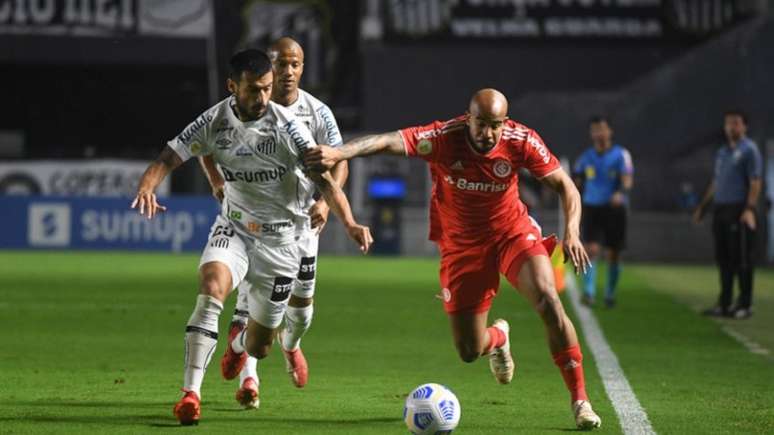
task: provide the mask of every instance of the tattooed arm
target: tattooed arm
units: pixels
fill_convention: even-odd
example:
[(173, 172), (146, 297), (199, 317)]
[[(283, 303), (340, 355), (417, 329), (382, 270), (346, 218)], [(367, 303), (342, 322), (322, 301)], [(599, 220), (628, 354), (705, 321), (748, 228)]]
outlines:
[(139, 183), (137, 195), (131, 205), (131, 208), (138, 208), (141, 215), (145, 215), (147, 209), (147, 218), (152, 218), (157, 212), (166, 210), (166, 208), (158, 203), (154, 192), (157, 187), (166, 176), (176, 168), (182, 164), (182, 160), (176, 152), (169, 146), (165, 147), (156, 159), (148, 167), (142, 176)]
[(215, 197), (221, 204), (224, 198), (224, 191), (225, 181), (218, 170), (213, 158), (210, 154), (203, 156), (199, 156), (199, 162), (202, 169), (205, 174), (211, 189), (213, 197)]
[(406, 156), (406, 151), (402, 136), (398, 131), (380, 134), (364, 136), (350, 141), (343, 145), (335, 148), (325, 146), (321, 146), (310, 149), (304, 156), (304, 161), (307, 167), (323, 170), (327, 170), (331, 168), (339, 161), (351, 159), (355, 157), (364, 156), (380, 153), (385, 154)]

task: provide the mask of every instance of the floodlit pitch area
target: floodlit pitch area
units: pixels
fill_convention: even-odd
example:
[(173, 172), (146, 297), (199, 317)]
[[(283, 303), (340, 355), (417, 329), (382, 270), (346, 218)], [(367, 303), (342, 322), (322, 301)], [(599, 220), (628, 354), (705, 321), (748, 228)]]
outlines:
[[(518, 369), (513, 384), (499, 386), (490, 374), (485, 358), (469, 365), (458, 360), (437, 292), (437, 262), (433, 259), (346, 258), (324, 257), (320, 260), (314, 325), (302, 344), (310, 364), (310, 382), (304, 390), (292, 387), (278, 349), (258, 365), (261, 378), (261, 409), (242, 411), (234, 400), (237, 383), (221, 380), (219, 366), (234, 300), (229, 301), (220, 322), (221, 339), (203, 386), (201, 425), (183, 430), (207, 433), (234, 433), (241, 430), (275, 434), (405, 434), (401, 417), (405, 395), (420, 383), (437, 382), (449, 386), (458, 396), (462, 405), (461, 434), (563, 433), (575, 429), (567, 393), (545, 344), (542, 324), (524, 301), (505, 283), (493, 306), (492, 318), (503, 316), (511, 322), (511, 343)], [(197, 255), (15, 252), (0, 252), (0, 325), (2, 329), (0, 361), (0, 433), (152, 433), (182, 430), (170, 411), (179, 396), (183, 358), (183, 329), (195, 301)], [(710, 305), (717, 293), (714, 267), (650, 266), (626, 266), (616, 309), (594, 309), (608, 342), (656, 433), (774, 433), (774, 271), (762, 270), (756, 276), (756, 315), (745, 321), (717, 321), (697, 315), (696, 310)], [(604, 423), (599, 433), (622, 433), (622, 428), (606, 395), (590, 350), (584, 348), (588, 392)], [(577, 319), (564, 295), (566, 309)]]

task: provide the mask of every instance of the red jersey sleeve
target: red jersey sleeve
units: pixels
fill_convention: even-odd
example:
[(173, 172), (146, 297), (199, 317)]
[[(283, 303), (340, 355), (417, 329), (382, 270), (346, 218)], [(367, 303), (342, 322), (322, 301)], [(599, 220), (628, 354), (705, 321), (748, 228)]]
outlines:
[(535, 178), (541, 178), (553, 172), (561, 167), (560, 163), (556, 157), (552, 154), (536, 131), (530, 129), (524, 141), (523, 147), (524, 157), (524, 166)]
[(407, 155), (413, 157), (418, 157), (430, 162), (435, 161), (440, 153), (442, 138), (442, 130), (444, 123), (437, 121), (431, 124), (403, 129), (399, 131), (403, 139)]

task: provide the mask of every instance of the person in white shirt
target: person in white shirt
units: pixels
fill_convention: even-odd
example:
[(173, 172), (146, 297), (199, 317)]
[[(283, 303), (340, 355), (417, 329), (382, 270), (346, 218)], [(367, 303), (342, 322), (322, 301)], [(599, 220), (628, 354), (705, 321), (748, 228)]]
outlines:
[[(304, 70), (304, 51), (296, 41), (288, 37), (282, 37), (272, 44), (267, 53), (271, 59), (274, 78), (272, 101), (285, 107), (309, 128), (316, 142), (336, 147), (342, 144), (342, 137), (335, 118), (329, 107), (309, 93), (298, 87)], [(300, 345), (301, 338), (311, 326), (313, 314), (313, 299), (315, 288), (318, 251), (318, 237), (310, 237), (298, 246), (303, 252), (297, 276), (293, 286), (285, 316), (285, 324), (278, 334), (281, 349), (285, 358), (287, 370), (294, 385), (302, 389), (308, 381), (308, 364)], [(256, 368), (257, 360), (249, 356), (240, 374), (236, 400), (245, 408), (257, 408), (259, 404), (258, 395), (259, 379)], [(234, 337), (246, 327), (248, 315), (247, 296), (248, 283), (243, 282), (238, 285), (238, 299), (230, 326), (229, 337)], [(203, 156), (199, 158), (216, 199), (221, 201), (223, 196), (224, 179), (211, 156)], [(321, 196), (308, 210), (312, 227), (320, 233), (328, 220), (329, 206)], [(347, 161), (342, 161), (331, 169), (331, 176), (343, 188), (348, 175)]]
[(244, 280), (250, 284), (247, 293), (249, 317), (246, 328), (231, 341), (221, 365), (223, 376), (231, 380), (241, 371), (248, 353), (260, 360), (268, 355), (275, 332), (282, 320), (303, 253), (299, 246), (316, 234), (307, 211), (314, 202), (313, 195), (316, 187), (363, 252), (367, 252), (372, 241), (369, 229), (356, 223), (344, 193), (328, 172), (318, 175), (307, 171), (301, 160), (304, 151), (317, 145), (308, 128), (284, 107), (270, 101), (273, 83), (270, 58), (260, 50), (244, 50), (231, 57), (227, 86), (232, 95), (207, 110), (166, 146), (142, 176), (132, 207), (149, 218), (166, 209), (157, 200), (154, 191), (164, 177), (191, 157), (210, 154), (223, 171), (225, 185), (222, 212), (216, 219), (200, 261), (199, 271), (200, 293), (186, 328), (183, 396), (173, 410), (182, 425), (198, 424), (200, 416), (200, 390), (205, 370), (217, 345), (218, 321), (224, 301), (233, 288)]

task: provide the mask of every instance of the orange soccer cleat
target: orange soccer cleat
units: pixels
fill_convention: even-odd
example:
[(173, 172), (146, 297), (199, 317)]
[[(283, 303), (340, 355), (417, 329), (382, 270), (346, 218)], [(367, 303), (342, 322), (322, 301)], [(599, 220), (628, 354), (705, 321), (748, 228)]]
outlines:
[(305, 386), (308, 380), (308, 365), (304, 355), (300, 347), (297, 348), (291, 351), (285, 350), (282, 344), (282, 339), (285, 332), (283, 328), (278, 334), (278, 340), (282, 349), (286, 362), (286, 367), (293, 383), (296, 387), (301, 388)]
[(234, 339), (245, 328), (244, 325), (236, 323), (232, 323), (229, 333), (227, 347), (225, 352), (221, 360), (221, 371), (222, 375), (226, 380), (230, 380), (236, 378), (242, 369), (247, 359), (247, 352), (243, 352), (238, 354), (233, 350), (231, 344)]
[(173, 412), (180, 424), (185, 426), (198, 424), (200, 416), (200, 399), (194, 391), (183, 389), (184, 395), (174, 407)]

